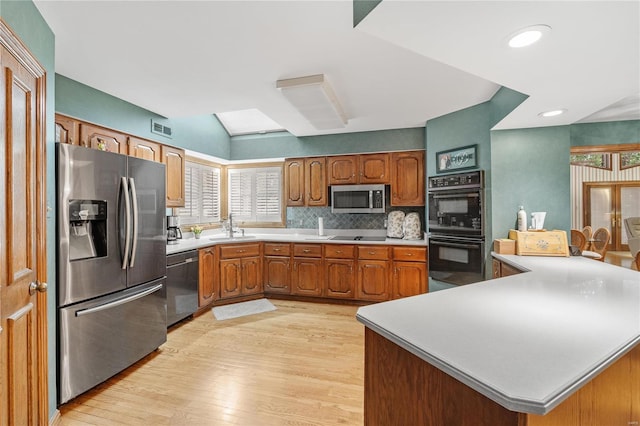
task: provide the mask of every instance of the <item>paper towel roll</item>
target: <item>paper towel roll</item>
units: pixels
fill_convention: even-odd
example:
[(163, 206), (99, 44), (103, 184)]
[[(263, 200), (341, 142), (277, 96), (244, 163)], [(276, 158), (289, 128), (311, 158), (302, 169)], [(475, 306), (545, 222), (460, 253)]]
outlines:
[(319, 236), (323, 236), (324, 234), (324, 226), (323, 219), (324, 218), (320, 217), (318, 219), (318, 234)]

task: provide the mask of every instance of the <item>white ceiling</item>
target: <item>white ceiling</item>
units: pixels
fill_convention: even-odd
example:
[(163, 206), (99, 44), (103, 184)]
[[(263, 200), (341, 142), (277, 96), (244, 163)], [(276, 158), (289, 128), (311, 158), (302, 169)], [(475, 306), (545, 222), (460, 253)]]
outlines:
[[(640, 1), (454, 1), (384, 0), (353, 30), (351, 0), (287, 1), (62, 1), (36, 0), (35, 4), (56, 35), (56, 72), (169, 118), (257, 108), (297, 136), (425, 126), (427, 120), (486, 101), (503, 85), (530, 97), (499, 124), (497, 128), (518, 128), (568, 124), (583, 121), (640, 119)], [(276, 80), (325, 73), (350, 120), (344, 129), (319, 132), (306, 122), (276, 88)], [(539, 44), (520, 50), (509, 50), (504, 43), (508, 34), (532, 24), (547, 24), (553, 29)], [(537, 113), (563, 107), (569, 111), (560, 117), (542, 120)]]

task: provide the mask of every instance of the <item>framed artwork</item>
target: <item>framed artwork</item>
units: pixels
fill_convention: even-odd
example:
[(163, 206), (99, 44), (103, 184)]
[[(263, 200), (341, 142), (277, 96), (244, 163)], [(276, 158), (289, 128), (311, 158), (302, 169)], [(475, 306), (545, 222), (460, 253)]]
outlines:
[(472, 168), (477, 167), (477, 145), (471, 145), (451, 150), (436, 152), (436, 163), (437, 173), (441, 173)]

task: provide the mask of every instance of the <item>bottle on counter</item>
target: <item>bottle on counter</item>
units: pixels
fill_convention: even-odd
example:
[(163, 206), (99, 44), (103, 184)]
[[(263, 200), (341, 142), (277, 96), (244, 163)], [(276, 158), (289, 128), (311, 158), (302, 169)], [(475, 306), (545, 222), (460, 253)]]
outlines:
[(324, 222), (322, 217), (318, 217), (318, 234), (319, 236), (323, 236), (324, 234)]
[(520, 206), (517, 215), (517, 230), (523, 232), (527, 230), (527, 216), (526, 211), (525, 211), (523, 206)]

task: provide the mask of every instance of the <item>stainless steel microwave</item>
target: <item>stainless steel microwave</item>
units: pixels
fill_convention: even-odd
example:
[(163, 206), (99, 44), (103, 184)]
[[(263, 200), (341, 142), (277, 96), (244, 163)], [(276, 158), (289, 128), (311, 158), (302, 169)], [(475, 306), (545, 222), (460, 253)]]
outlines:
[(377, 185), (343, 185), (331, 186), (332, 213), (385, 213), (385, 185), (381, 184)]

